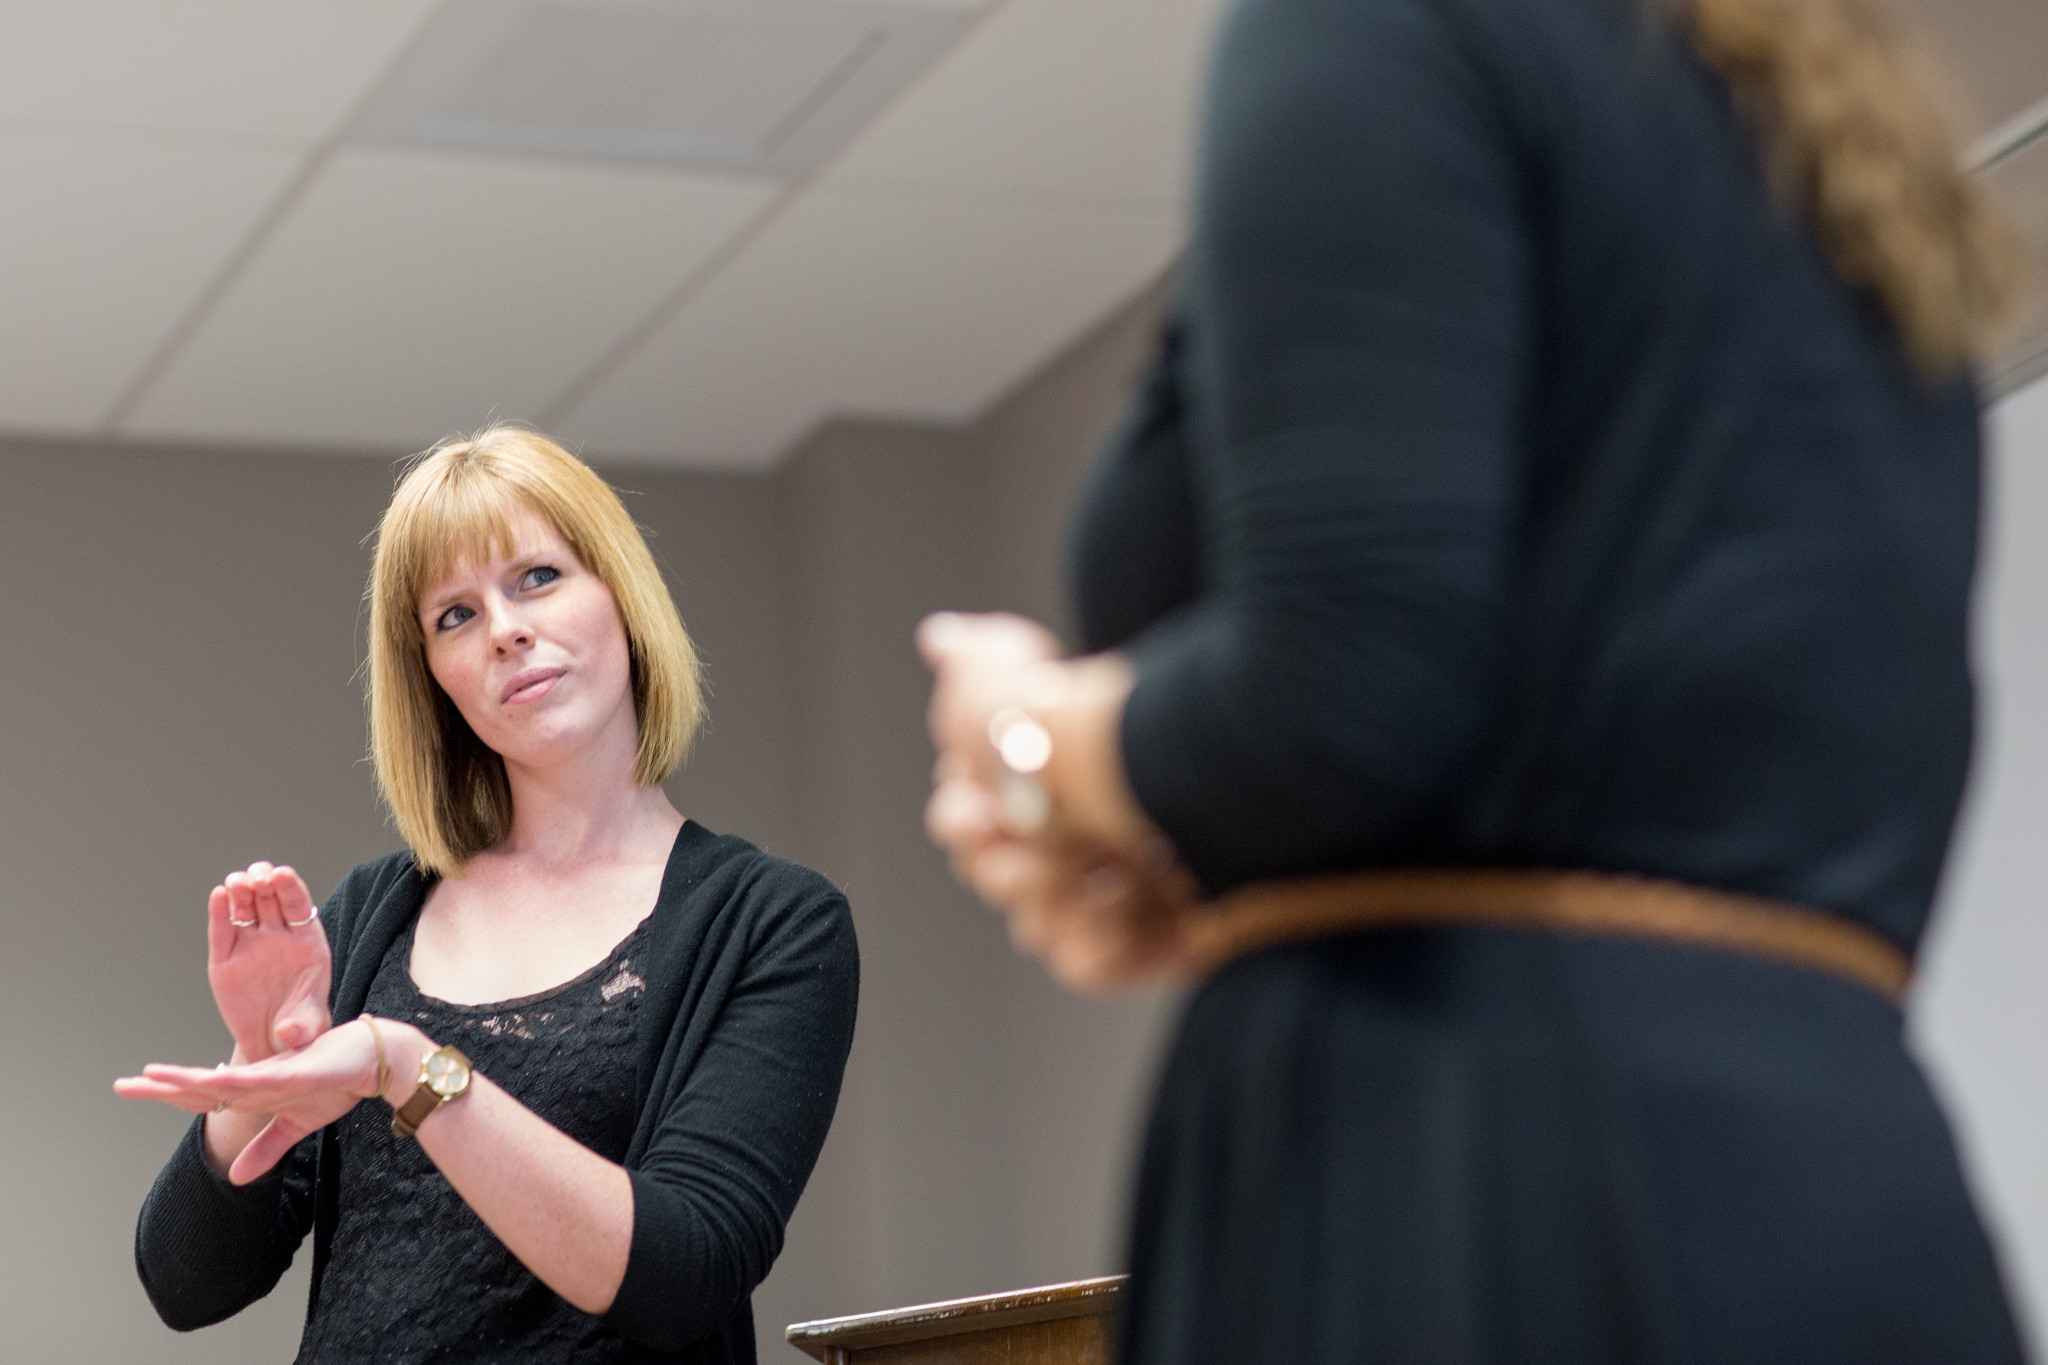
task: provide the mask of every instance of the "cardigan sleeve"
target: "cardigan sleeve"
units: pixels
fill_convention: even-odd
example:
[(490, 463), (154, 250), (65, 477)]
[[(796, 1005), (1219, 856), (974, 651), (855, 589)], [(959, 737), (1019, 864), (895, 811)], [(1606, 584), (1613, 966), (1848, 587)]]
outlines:
[(1138, 676), (1121, 723), (1122, 745), (1135, 794), (1210, 889), (1262, 876), (1362, 863), (1414, 836), (1470, 781), (1500, 699), (1533, 289), (1522, 160), (1486, 72), (1431, 0), (1249, 0), (1227, 31), (1210, 104), (1195, 236), (1182, 284), (1184, 438), (1201, 488), (1202, 592), (1127, 644)]
[(203, 1117), (194, 1120), (146, 1198), (138, 1222), (135, 1251), (138, 1273), (153, 1307), (168, 1327), (185, 1332), (218, 1323), (266, 1295), (284, 1274), (312, 1222), (312, 1193), (317, 1133), (300, 1142), (270, 1175), (239, 1188), (213, 1170), (203, 1151)]
[(629, 1164), (635, 1218), (626, 1274), (605, 1321), (625, 1338), (659, 1351), (675, 1351), (712, 1334), (738, 1314), (781, 1250), (784, 1227), (811, 1173), (831, 1122), (851, 1041), (858, 990), (858, 959), (851, 916), (844, 897), (829, 890), (789, 904), (763, 920), (751, 938), (703, 1048), (667, 1097), (655, 1134), (639, 1160)]

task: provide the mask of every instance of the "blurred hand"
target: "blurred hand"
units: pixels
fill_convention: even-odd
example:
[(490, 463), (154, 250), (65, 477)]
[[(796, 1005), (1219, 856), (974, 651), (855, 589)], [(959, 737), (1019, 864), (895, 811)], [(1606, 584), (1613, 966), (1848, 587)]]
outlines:
[(1064, 653), (1059, 641), (1048, 629), (1024, 617), (1002, 613), (976, 614), (940, 613), (926, 618), (917, 631), (918, 648), (936, 676), (927, 725), (939, 755), (993, 779), (999, 769), (988, 739), (988, 722), (998, 709), (1023, 701), (1034, 666), (1058, 661)]
[[(268, 1124), (237, 1154), (227, 1174), (235, 1184), (246, 1184), (272, 1169), (299, 1140), (338, 1119), (376, 1092), (377, 1050), (369, 1025), (359, 1020), (326, 1031), (308, 1047), (261, 1061), (214, 1068), (151, 1063), (140, 1076), (117, 1079), (113, 1088), (124, 1097), (164, 1103), (190, 1112), (209, 1113), (224, 1102), (228, 1110), (244, 1115), (269, 1116)], [(388, 1021), (380, 1021), (393, 1068), (405, 1060), (417, 1065), (419, 1031)]]
[(1060, 660), (1060, 645), (1050, 631), (1019, 616), (945, 614), (929, 617), (919, 630), (919, 646), (936, 679), (927, 723), (939, 755), (926, 820), (929, 836), (948, 852), (956, 876), (1007, 918), (1013, 944), (1043, 961), (1058, 980), (1075, 989), (1097, 992), (1174, 972), (1185, 954), (1184, 930), (1197, 896), (1193, 883), (1165, 856), (1143, 857), (1057, 826), (1027, 836), (1005, 827), (999, 790), (1002, 768), (989, 742), (989, 719), (1003, 707), (1036, 704), (1030, 693), (1046, 684), (1044, 665)]
[(219, 1012), (245, 1061), (255, 1062), (311, 1043), (330, 1028), (331, 951), (325, 931), (318, 921), (310, 892), (293, 869), (258, 861), (245, 872), (232, 873), (210, 893), (208, 904), (208, 977)]
[(942, 775), (927, 806), (927, 831), (948, 852), (956, 876), (1007, 918), (1012, 944), (1044, 962), (1051, 974), (1067, 987), (1095, 994), (1179, 972), (1187, 950), (1187, 926), (1197, 900), (1195, 887), (1185, 874), (1172, 867), (1152, 867), (1103, 847), (1056, 835), (1016, 836), (1001, 827), (1000, 801), (994, 790), (974, 777)]

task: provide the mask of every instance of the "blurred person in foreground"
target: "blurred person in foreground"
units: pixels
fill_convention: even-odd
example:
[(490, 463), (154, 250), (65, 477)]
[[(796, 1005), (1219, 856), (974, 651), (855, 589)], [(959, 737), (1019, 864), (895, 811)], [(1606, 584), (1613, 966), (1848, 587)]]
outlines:
[(1207, 100), (1193, 228), (1156, 366), (1083, 497), (1070, 548), (1082, 657), (1017, 617), (934, 616), (922, 629), (940, 762), (927, 822), (961, 874), (1063, 981), (1089, 989), (1166, 976), (1199, 979), (1162, 1072), (1136, 1181), (1125, 1365), (1412, 1362), (1991, 1365), (2021, 1358), (2008, 1305), (1942, 1114), (1902, 1041), (1900, 1003), (1951, 834), (1972, 743), (1966, 619), (1979, 528), (1979, 412), (1969, 368), (2018, 292), (2016, 257), (1882, 17), (1851, 0), (1240, 0), (1224, 25)]
[(115, 1089), (202, 1113), (148, 1195), (137, 1232), (137, 1268), (167, 1324), (188, 1330), (222, 1320), (270, 1291), (309, 1232), (313, 1238), (311, 1300), (298, 1361), (753, 1362), (751, 1291), (766, 1275), (829, 1126), (851, 1038), (859, 967), (847, 903), (822, 877), (681, 817), (660, 787), (681, 761), (703, 710), (696, 656), (649, 550), (611, 488), (552, 440), (499, 425), (430, 450), (405, 475), (379, 528), (371, 582), (370, 709), (376, 775), (408, 850), (356, 867), (317, 913), (298, 875), (263, 862), (215, 887), (208, 906), (208, 975), (235, 1053), (220, 1069), (153, 1065)]

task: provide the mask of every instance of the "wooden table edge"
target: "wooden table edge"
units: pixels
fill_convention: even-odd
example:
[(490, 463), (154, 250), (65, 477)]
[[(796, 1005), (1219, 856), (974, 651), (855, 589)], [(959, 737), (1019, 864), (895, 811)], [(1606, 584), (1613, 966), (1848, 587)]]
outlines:
[(837, 1318), (792, 1324), (785, 1331), (786, 1340), (819, 1361), (831, 1361), (830, 1352), (856, 1350), (1068, 1318), (1112, 1313), (1128, 1277), (1117, 1275)]

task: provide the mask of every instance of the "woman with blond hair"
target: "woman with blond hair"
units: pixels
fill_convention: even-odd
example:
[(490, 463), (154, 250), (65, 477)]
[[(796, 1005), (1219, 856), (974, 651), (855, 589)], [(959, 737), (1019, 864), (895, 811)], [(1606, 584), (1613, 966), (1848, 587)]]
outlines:
[(1215, 53), (1190, 242), (1156, 368), (1083, 498), (1071, 559), (1084, 656), (1016, 617), (936, 617), (923, 629), (942, 764), (927, 819), (959, 870), (1063, 980), (1094, 989), (1162, 973), (1198, 980), (1161, 1077), (1136, 1187), (1124, 1365), (1682, 1362), (1713, 1365), (2013, 1365), (2020, 1345), (1943, 1117), (1902, 1041), (1899, 1002), (1928, 916), (1971, 752), (1967, 614), (1979, 523), (1979, 418), (1968, 368), (2014, 297), (2014, 254), (1871, 0), (1238, 0)]
[(830, 1124), (853, 1026), (858, 967), (847, 903), (822, 877), (682, 818), (659, 786), (679, 765), (702, 712), (697, 659), (649, 551), (611, 488), (551, 440), (518, 427), (500, 426), (434, 447), (405, 474), (379, 528), (371, 582), (370, 707), (376, 777), (408, 849), (355, 868), (318, 912), (296, 873), (261, 862), (216, 887), (209, 901), (209, 980), (236, 1047), (220, 1068), (153, 1065), (115, 1089), (201, 1113), (143, 1205), (137, 1267), (158, 1313), (180, 1330), (219, 1322), (269, 1291), (310, 1232), (313, 1287), (299, 1361), (753, 1361), (750, 1293), (767, 1273)]

